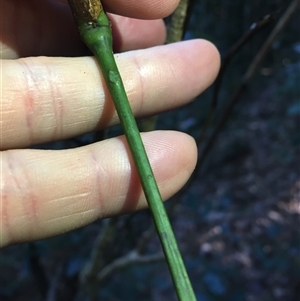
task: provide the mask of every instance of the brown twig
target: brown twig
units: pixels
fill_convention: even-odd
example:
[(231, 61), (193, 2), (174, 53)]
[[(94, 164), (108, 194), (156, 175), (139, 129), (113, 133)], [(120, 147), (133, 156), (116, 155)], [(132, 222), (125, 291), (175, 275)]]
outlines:
[(104, 263), (104, 252), (106, 249), (106, 245), (110, 243), (114, 239), (116, 219), (109, 219), (104, 221), (104, 225), (102, 231), (98, 236), (95, 241), (94, 247), (93, 247), (90, 260), (85, 266), (82, 270), (80, 274), (80, 281), (86, 288), (88, 292), (91, 301), (98, 300), (98, 292), (99, 288), (96, 280), (96, 276), (99, 270), (103, 267)]
[(61, 263), (59, 263), (57, 267), (54, 275), (51, 280), (47, 294), (45, 298), (46, 301), (53, 301), (57, 300), (57, 293), (59, 285), (61, 285), (61, 278), (63, 271), (64, 265), (61, 261)]
[[(258, 65), (254, 68), (253, 64), (260, 63), (263, 58), (266, 54), (269, 48), (274, 40), (278, 34), (283, 28), (291, 17), (293, 13), (299, 5), (299, 0), (293, 0), (290, 4), (285, 12), (282, 16), (273, 30), (269, 37), (253, 60), (244, 76), (243, 75), (243, 80), (240, 86), (237, 90), (232, 98), (221, 119), (209, 140), (198, 159), (197, 165), (194, 172), (184, 187), (173, 197), (171, 205), (168, 211), (170, 213), (176, 208), (177, 204), (181, 202), (182, 197), (191, 185), (199, 175), (203, 166), (206, 157), (212, 147), (214, 142), (232, 110), (234, 106), (237, 102), (241, 94), (244, 90), (254, 74), (254, 70), (256, 70)], [(270, 45), (267, 48), (266, 45)], [(272, 37), (272, 39), (269, 38)]]
[(279, 11), (272, 13), (265, 16), (260, 20), (252, 24), (247, 32), (243, 34), (241, 38), (236, 42), (222, 60), (222, 64), (219, 73), (215, 82), (214, 87), (211, 106), (210, 110), (208, 114), (202, 130), (197, 140), (197, 144), (200, 145), (204, 139), (213, 121), (218, 101), (219, 94), (220, 90), (224, 77), (226, 71), (228, 66), (231, 61), (236, 55), (253, 37), (259, 33), (270, 24), (275, 20), (275, 16), (278, 12)]
[(246, 72), (243, 77), (243, 79), (239, 87), (235, 92), (222, 117), (205, 147), (198, 161), (198, 168), (200, 169), (206, 157), (213, 145), (217, 137), (223, 126), (227, 120), (233, 108), (239, 100), (241, 95), (254, 75), (257, 69), (266, 55), (275, 39), (287, 24), (299, 5), (300, 0), (293, 0), (290, 4), (286, 10), (261, 48), (254, 58)]
[(136, 250), (132, 250), (132, 251), (128, 253), (124, 256), (118, 258), (111, 263), (104, 267), (97, 275), (97, 281), (98, 285), (106, 279), (113, 273), (118, 270), (133, 264), (147, 264), (159, 261), (164, 260), (164, 255), (163, 253), (159, 253), (152, 255), (140, 255)]

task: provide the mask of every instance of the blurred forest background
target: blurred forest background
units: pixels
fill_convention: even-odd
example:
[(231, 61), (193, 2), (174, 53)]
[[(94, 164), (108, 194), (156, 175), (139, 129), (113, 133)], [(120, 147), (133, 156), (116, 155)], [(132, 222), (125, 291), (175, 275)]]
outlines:
[[(299, 121), (300, 113), (300, 28), (299, 1), (277, 0), (193, 0), (191, 4), (184, 39), (204, 38), (213, 42), (219, 49), (225, 62), (231, 60), (221, 77), (220, 86), (214, 85), (192, 103), (181, 109), (158, 115), (156, 127), (160, 129), (174, 129), (186, 132), (195, 137), (199, 146), (199, 163), (193, 177), (183, 190), (167, 202), (174, 228), (198, 301), (269, 301), (274, 300), (297, 301), (300, 295), (300, 164), (299, 159), (300, 137)], [(0, 252), (1, 285), (0, 300), (27, 301), (77, 301), (94, 300), (117, 301), (135, 300), (154, 301), (177, 301), (167, 266), (163, 259), (157, 238), (151, 227), (152, 221), (148, 211), (96, 222), (76, 231), (42, 241), (5, 248)], [(247, 78), (251, 67), (256, 66), (254, 58), (261, 50), (263, 45), (280, 25), (282, 30), (277, 32), (267, 51), (251, 77)], [(45, 146), (54, 148), (77, 147), (76, 143), (90, 143), (91, 134), (80, 138)], [(291, 3), (297, 3), (298, 9), (282, 24)], [(110, 136), (120, 133), (120, 128), (114, 127), (108, 132)], [(234, 46), (242, 37), (243, 47), (234, 50)], [(203, 135), (208, 116), (212, 116), (206, 131)], [(222, 118), (226, 121), (219, 125)]]

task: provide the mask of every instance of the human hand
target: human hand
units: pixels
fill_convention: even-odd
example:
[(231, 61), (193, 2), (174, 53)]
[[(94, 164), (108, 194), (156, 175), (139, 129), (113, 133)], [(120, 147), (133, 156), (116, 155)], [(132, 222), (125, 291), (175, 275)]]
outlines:
[[(1, 246), (49, 237), (83, 226), (99, 218), (130, 212), (145, 207), (146, 203), (124, 137), (114, 138), (76, 149), (53, 151), (25, 149), (33, 145), (68, 138), (104, 128), (117, 123), (118, 119), (95, 58), (81, 56), (85, 50), (79, 39), (71, 13), (66, 1), (30, 0), (25, 1), (9, 0), (0, 0), (2, 6), (1, 15), (2, 27), (1, 38), (2, 48), (1, 142)], [(146, 20), (161, 18), (169, 14), (175, 8), (177, 0), (161, 0), (125, 1), (113, 0), (103, 4), (108, 11), (133, 18), (145, 19), (144, 21), (111, 15), (118, 51), (146, 48), (117, 55), (117, 61), (133, 111), (137, 117), (146, 116), (177, 107), (190, 101), (210, 85), (216, 76), (219, 66), (219, 56), (214, 46), (205, 41), (199, 40), (149, 48), (164, 43), (165, 29), (161, 20)], [(168, 131), (157, 131), (149, 133), (143, 133), (142, 137), (163, 198), (169, 198), (182, 187), (189, 177), (196, 163), (197, 151), (193, 139), (183, 133)], [(36, 57), (40, 55), (49, 57)]]

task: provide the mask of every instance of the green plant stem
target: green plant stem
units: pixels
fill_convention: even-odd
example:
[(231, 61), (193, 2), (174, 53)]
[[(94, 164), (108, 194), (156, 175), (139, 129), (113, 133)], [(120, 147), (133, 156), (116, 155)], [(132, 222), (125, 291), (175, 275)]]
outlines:
[(112, 49), (112, 35), (110, 22), (103, 9), (102, 9), (97, 19), (89, 21), (80, 19), (74, 13), (81, 38), (94, 54), (98, 61), (108, 88), (110, 92), (130, 149), (143, 189), (146, 198), (166, 257), (179, 300), (184, 301), (196, 301), (196, 299), (189, 279), (168, 217), (150, 164), (133, 114), (125, 91), (124, 86), (115, 61)]

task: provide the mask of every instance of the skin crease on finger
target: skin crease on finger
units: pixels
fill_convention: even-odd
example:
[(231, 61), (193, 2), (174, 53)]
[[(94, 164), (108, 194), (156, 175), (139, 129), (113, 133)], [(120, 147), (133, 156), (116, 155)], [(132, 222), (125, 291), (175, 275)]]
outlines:
[[(31, 150), (13, 150), (2, 153), (2, 167), (4, 176), (1, 180), (1, 242), (2, 246), (48, 237), (81, 227), (99, 218), (131, 212), (145, 207), (146, 203), (124, 137), (118, 137), (73, 150), (53, 151)], [(189, 177), (195, 166), (197, 154), (195, 142), (190, 136), (182, 133), (170, 131), (158, 131), (143, 134), (143, 140), (163, 199), (167, 199), (182, 187)]]

